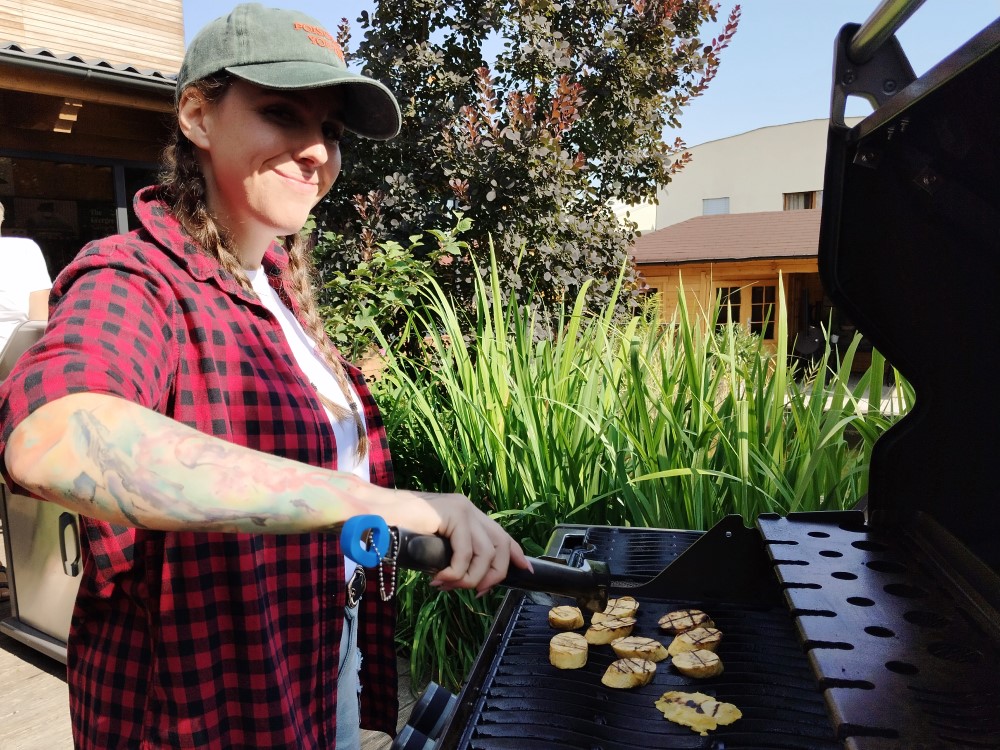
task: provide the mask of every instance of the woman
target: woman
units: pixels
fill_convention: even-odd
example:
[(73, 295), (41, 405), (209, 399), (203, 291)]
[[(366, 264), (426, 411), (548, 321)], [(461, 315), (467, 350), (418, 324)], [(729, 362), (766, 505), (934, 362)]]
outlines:
[[(369, 137), (390, 138), (399, 130), (399, 105), (380, 83), (348, 72), (336, 42), (315, 19), (290, 11), (245, 4), (207, 26), (191, 43), (179, 74), (176, 131), (161, 184), (135, 197), (142, 229), (88, 245), (55, 282), (49, 329), (0, 389), (0, 451), (10, 485), (79, 512), (84, 532), (85, 567), (68, 643), (68, 676), (75, 743), (82, 748), (357, 748), (359, 689), (363, 725), (392, 734), (396, 717), (395, 660), (392, 641), (391, 570), (367, 583), (345, 563), (336, 532), (341, 522), (360, 513), (380, 514), (389, 524), (449, 537), (455, 557), (432, 585), (486, 590), (505, 576), (508, 563), (529, 567), (520, 547), (464, 497), (391, 491), (392, 475), (381, 418), (358, 370), (344, 363), (325, 337), (309, 285), (309, 256), (298, 235), (312, 208), (327, 192), (341, 169), (338, 141), (345, 128)], [(359, 685), (355, 637), (364, 651)]]

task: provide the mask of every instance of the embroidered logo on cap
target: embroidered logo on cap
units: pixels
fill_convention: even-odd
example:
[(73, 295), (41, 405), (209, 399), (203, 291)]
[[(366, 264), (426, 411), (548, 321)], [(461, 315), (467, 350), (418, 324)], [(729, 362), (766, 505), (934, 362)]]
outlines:
[(293, 29), (305, 32), (311, 44), (331, 50), (346, 66), (345, 56), (341, 46), (331, 34), (321, 27), (314, 25), (296, 22)]

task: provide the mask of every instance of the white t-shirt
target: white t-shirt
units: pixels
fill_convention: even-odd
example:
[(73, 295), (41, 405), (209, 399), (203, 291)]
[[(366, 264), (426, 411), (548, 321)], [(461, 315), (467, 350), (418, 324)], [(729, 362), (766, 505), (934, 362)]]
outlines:
[(28, 303), (30, 293), (51, 288), (52, 284), (41, 249), (34, 241), (25, 238), (7, 237), (0, 237), (0, 350), (2, 350), (9, 337), (18, 324), (28, 319)]
[[(349, 410), (347, 398), (315, 344), (269, 284), (263, 268), (245, 270), (253, 288), (262, 302), (277, 318), (297, 364), (306, 376), (327, 399)], [(366, 481), (370, 481), (369, 465), (366, 457), (359, 458), (357, 454), (358, 441), (356, 427), (353, 416), (349, 413), (340, 421), (324, 407), (332, 426), (337, 448), (337, 470), (352, 473)], [(345, 579), (350, 580), (356, 566), (352, 560), (345, 558)], [(364, 418), (361, 404), (352, 387), (350, 396), (356, 403), (363, 422)]]

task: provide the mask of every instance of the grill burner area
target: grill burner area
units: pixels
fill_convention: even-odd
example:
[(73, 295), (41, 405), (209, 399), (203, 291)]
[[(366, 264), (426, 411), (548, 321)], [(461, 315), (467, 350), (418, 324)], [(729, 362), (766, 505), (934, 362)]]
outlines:
[[(664, 577), (649, 581), (705, 535), (699, 532), (603, 527), (564, 527), (557, 529), (549, 546), (550, 553), (571, 557), (580, 554), (607, 562), (616, 582), (612, 596), (642, 591), (635, 634), (653, 637), (668, 645), (672, 637), (659, 631), (658, 618), (673, 609), (696, 607), (708, 612), (725, 636), (718, 650), (726, 671), (716, 677), (701, 681), (678, 674), (667, 660), (659, 664), (652, 684), (631, 691), (606, 688), (599, 680), (615, 657), (610, 646), (591, 646), (587, 665), (579, 670), (559, 670), (548, 663), (548, 643), (557, 631), (548, 626), (548, 604), (536, 604), (522, 593), (510, 592), (503, 605), (440, 746), (484, 750), (511, 748), (622, 750), (638, 748), (794, 748), (801, 750), (840, 748), (806, 654), (799, 643), (795, 624), (775, 584), (767, 596), (760, 596), (760, 586), (754, 589), (755, 602), (674, 598), (652, 595), (648, 587), (658, 587)], [(668, 689), (707, 693), (738, 706), (744, 715), (739, 721), (703, 736), (665, 719), (654, 703)], [(732, 533), (727, 526), (718, 532), (723, 537)]]
[[(794, 625), (786, 610), (751, 610), (714, 603), (643, 599), (633, 634), (655, 637), (668, 644), (672, 636), (662, 634), (657, 625), (658, 618), (670, 610), (697, 605), (709, 612), (725, 636), (718, 652), (726, 668), (722, 676), (698, 681), (679, 674), (665, 661), (659, 664), (652, 684), (634, 690), (615, 690), (600, 684), (601, 677), (615, 656), (610, 646), (591, 646), (586, 667), (578, 670), (559, 670), (548, 663), (548, 643), (555, 632), (547, 623), (548, 606), (533, 604), (522, 596), (513, 614), (502, 661), (484, 687), (478, 719), (469, 739), (458, 746), (485, 750), (507, 748), (583, 748), (615, 750), (642, 748), (840, 748), (831, 731), (822, 696), (818, 691), (809, 664), (797, 642)], [(740, 707), (744, 718), (705, 737), (665, 719), (653, 703), (668, 689), (706, 692)]]

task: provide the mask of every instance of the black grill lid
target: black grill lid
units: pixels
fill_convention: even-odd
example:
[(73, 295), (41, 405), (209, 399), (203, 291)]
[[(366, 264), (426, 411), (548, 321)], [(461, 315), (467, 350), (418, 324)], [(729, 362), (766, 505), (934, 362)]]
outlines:
[[(917, 401), (912, 411), (878, 441), (871, 461), (869, 503), (873, 524), (896, 525), (925, 513), (952, 537), (956, 556), (970, 551), (995, 571), (1000, 570), (1000, 517), (994, 473), (1000, 447), (1000, 180), (998, 137), (1000, 126), (1000, 18), (923, 76), (904, 86), (909, 68), (893, 38), (862, 66), (851, 59), (851, 40), (859, 26), (845, 25), (838, 40), (831, 125), (829, 133), (819, 254), (819, 269), (828, 295), (914, 387)], [(844, 94), (862, 92), (881, 106), (850, 130), (842, 124)]]

